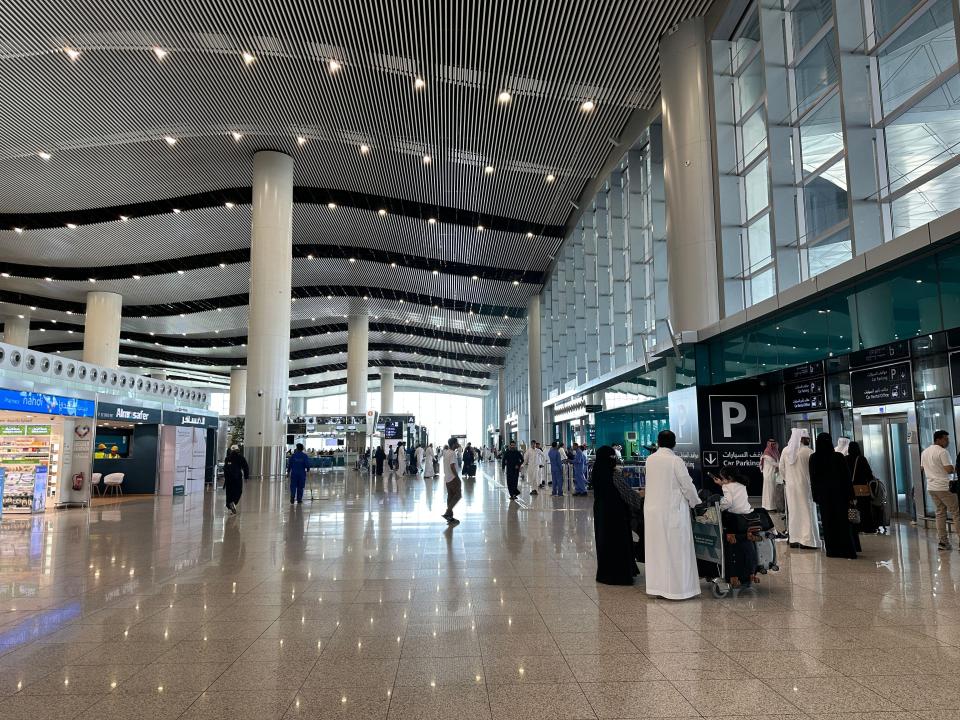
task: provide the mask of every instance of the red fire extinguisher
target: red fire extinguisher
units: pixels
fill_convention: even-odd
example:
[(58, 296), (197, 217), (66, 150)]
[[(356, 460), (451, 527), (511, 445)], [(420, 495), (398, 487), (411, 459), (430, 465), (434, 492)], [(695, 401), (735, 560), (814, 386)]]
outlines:
[(73, 475), (72, 488), (75, 491), (80, 491), (83, 489), (84, 479), (84, 473), (80, 472)]

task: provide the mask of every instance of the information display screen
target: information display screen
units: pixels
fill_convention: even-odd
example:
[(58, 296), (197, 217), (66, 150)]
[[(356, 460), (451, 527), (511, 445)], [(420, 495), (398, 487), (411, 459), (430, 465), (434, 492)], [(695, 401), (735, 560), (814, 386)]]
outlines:
[(851, 371), (851, 390), (853, 406), (870, 406), (888, 403), (908, 402), (913, 400), (911, 364), (909, 361), (863, 370)]
[(397, 421), (387, 421), (384, 425), (384, 435), (385, 439), (403, 439), (402, 429), (403, 431), (402, 423)]
[(785, 413), (797, 413), (826, 410), (825, 386), (823, 377), (818, 377), (797, 382), (785, 383), (784, 388)]

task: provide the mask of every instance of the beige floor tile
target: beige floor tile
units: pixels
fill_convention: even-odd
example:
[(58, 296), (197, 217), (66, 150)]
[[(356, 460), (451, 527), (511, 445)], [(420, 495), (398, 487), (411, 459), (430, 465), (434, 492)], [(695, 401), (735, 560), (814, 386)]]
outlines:
[(750, 677), (750, 673), (727, 655), (717, 650), (699, 652), (661, 653), (645, 653), (653, 665), (668, 680), (733, 679)]
[(465, 631), (463, 632), (439, 633), (435, 638), (432, 634), (404, 638), (400, 657), (453, 657), (478, 656), (482, 653), (478, 633), (474, 631)]
[(732, 651), (727, 652), (728, 657), (744, 668), (752, 675), (758, 678), (789, 678), (824, 677), (838, 674), (838, 669), (830, 665), (817, 660), (813, 655), (796, 651), (787, 650), (779, 651), (744, 652)]
[(482, 720), (490, 717), (490, 701), (485, 687), (474, 684), (461, 686), (413, 687), (397, 687), (393, 690), (388, 713), (389, 720)]
[(155, 662), (164, 663), (175, 663), (232, 662), (238, 659), (249, 646), (253, 643), (253, 639), (218, 639), (212, 636), (205, 640), (194, 640), (182, 641), (157, 658)]
[(690, 630), (671, 631), (627, 632), (627, 636), (639, 650), (645, 653), (650, 652), (658, 653), (681, 652), (696, 652), (717, 650), (716, 646), (700, 633)]
[(231, 663), (154, 663), (144, 668), (118, 685), (118, 692), (122, 694), (182, 693), (203, 692), (221, 675), (226, 671)]
[(480, 657), (424, 658), (400, 658), (395, 682), (397, 686), (421, 687), (443, 685), (467, 685), (471, 683), (483, 683), (485, 679), (484, 665)]
[(588, 655), (568, 654), (564, 656), (577, 681), (581, 683), (592, 682), (635, 682), (667, 679), (644, 654), (634, 653), (632, 654), (594, 654)]
[(490, 709), (493, 720), (576, 720), (597, 718), (586, 697), (578, 685), (574, 684), (532, 685), (521, 683), (489, 685)]
[(487, 684), (517, 683), (552, 684), (574, 682), (574, 676), (568, 664), (563, 658), (556, 656), (522, 656), (518, 657), (497, 656), (484, 658), (483, 667)]
[(22, 689), (23, 694), (38, 695), (107, 694), (113, 692), (127, 678), (143, 669), (145, 665), (124, 664), (124, 665), (86, 666), (70, 665), (54, 671), (36, 682), (27, 685)]
[(960, 694), (956, 690), (956, 675), (953, 667), (943, 668), (949, 674), (930, 676), (905, 676), (861, 677), (858, 681), (878, 694), (891, 701), (901, 708), (914, 711), (927, 710), (954, 710), (960, 718)]
[(899, 703), (894, 703), (872, 691), (856, 680), (838, 676), (831, 677), (776, 679), (766, 680), (767, 684), (792, 704), (807, 712), (855, 712), (892, 711), (906, 709)]
[(287, 709), (291, 704), (296, 693), (294, 690), (269, 690), (260, 692), (239, 691), (201, 694), (181, 716), (182, 720), (278, 720), (283, 717)]
[(480, 639), (482, 654), (486, 656), (515, 656), (548, 655), (560, 655), (559, 648), (551, 635), (547, 633), (510, 633), (508, 634), (481, 634)]
[(680, 692), (696, 709), (700, 714), (708, 717), (746, 715), (753, 715), (760, 711), (771, 714), (788, 714), (800, 712), (797, 706), (778, 697), (771, 687), (759, 680), (751, 679), (741, 679), (735, 682), (727, 680), (711, 680), (677, 681), (674, 684)]
[(383, 720), (387, 715), (392, 693), (382, 689), (350, 687), (349, 688), (331, 689), (316, 688), (300, 692), (293, 700), (284, 718), (321, 718), (335, 720)]
[(105, 697), (104, 695), (81, 695), (47, 696), (18, 694), (13, 696), (0, 699), (0, 720), (62, 720), (75, 717)]
[(308, 639), (297, 635), (293, 637), (269, 638), (261, 638), (253, 642), (238, 659), (239, 662), (278, 662), (301, 661), (317, 661), (328, 639)]
[(210, 692), (227, 692), (238, 689), (254, 687), (269, 690), (298, 689), (316, 664), (315, 658), (308, 660), (287, 660), (279, 662), (247, 662), (239, 660), (228, 667), (206, 691)]
[(322, 656), (304, 681), (304, 687), (328, 688), (347, 687), (369, 687), (389, 689), (394, 684), (400, 659), (363, 659), (328, 657)]
[(661, 681), (659, 682), (618, 682), (584, 683), (581, 687), (598, 718), (655, 718), (678, 717), (700, 717), (694, 708), (676, 689), (671, 682)]
[(588, 632), (574, 633), (554, 632), (552, 636), (563, 654), (615, 654), (630, 653), (636, 651), (636, 647), (624, 633), (617, 631), (613, 632)]
[(199, 697), (201, 693), (154, 693), (152, 694), (113, 694), (101, 700), (76, 717), (80, 720), (129, 720), (133, 718), (140, 720), (175, 720)]

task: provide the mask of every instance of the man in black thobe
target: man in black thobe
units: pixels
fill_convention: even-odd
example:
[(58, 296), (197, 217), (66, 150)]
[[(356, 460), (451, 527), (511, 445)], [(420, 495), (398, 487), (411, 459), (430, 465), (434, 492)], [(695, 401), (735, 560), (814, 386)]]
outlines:
[(242, 494), (244, 480), (249, 478), (249, 467), (238, 445), (234, 444), (230, 447), (224, 462), (224, 487), (226, 499), (226, 507), (233, 514), (237, 513), (236, 505)]
[(523, 454), (516, 448), (516, 441), (510, 441), (508, 449), (503, 454), (502, 461), (502, 465), (506, 473), (508, 491), (512, 501), (519, 495), (518, 483), (520, 468), (523, 463)]

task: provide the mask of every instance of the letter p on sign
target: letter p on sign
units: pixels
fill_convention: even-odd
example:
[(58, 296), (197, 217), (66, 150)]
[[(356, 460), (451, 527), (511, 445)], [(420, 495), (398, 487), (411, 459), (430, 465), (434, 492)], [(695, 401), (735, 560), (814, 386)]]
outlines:
[(722, 432), (724, 437), (728, 438), (733, 437), (732, 426), (741, 423), (747, 418), (747, 409), (742, 403), (730, 401), (723, 401), (721, 404), (722, 426)]

